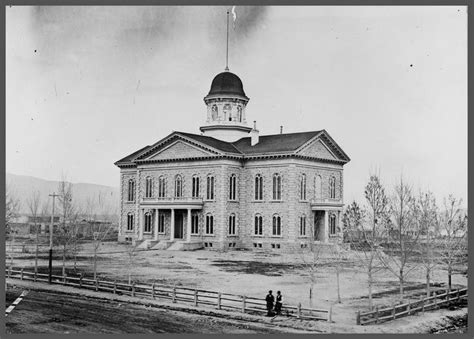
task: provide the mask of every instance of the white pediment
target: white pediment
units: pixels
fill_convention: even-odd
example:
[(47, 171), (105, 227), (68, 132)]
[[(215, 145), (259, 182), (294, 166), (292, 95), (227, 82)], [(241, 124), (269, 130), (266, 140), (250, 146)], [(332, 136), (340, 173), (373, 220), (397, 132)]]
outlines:
[(202, 157), (213, 156), (215, 154), (205, 150), (181, 140), (177, 140), (171, 144), (158, 150), (150, 156), (145, 159), (148, 160), (154, 160), (177, 159), (189, 158)]
[(320, 158), (325, 159), (338, 160), (338, 159), (330, 149), (322, 140), (318, 139), (317, 139), (307, 145), (298, 152), (299, 155)]

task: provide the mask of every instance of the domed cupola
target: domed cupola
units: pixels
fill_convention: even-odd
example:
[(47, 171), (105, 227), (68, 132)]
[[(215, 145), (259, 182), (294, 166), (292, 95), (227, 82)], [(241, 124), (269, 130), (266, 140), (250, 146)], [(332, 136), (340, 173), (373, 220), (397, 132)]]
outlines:
[(241, 79), (233, 73), (226, 71), (215, 76), (212, 82), (210, 90), (204, 101), (207, 107), (207, 116), (205, 124), (199, 128), (204, 134), (224, 141), (233, 142), (243, 137), (247, 137), (252, 128), (247, 125), (245, 110), (249, 100), (244, 91)]

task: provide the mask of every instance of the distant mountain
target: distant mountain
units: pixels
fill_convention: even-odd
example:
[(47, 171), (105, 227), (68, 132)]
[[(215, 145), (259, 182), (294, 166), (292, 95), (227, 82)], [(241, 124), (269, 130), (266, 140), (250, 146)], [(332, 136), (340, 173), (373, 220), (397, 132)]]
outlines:
[[(8, 188), (20, 201), (20, 213), (25, 214), (29, 213), (27, 201), (34, 191), (39, 191), (42, 203), (49, 199), (51, 209), (51, 197), (48, 195), (54, 192), (58, 193), (58, 189), (59, 181), (52, 181), (30, 176), (19, 175), (6, 173), (6, 183)], [(109, 207), (112, 214), (118, 214), (120, 197), (118, 188), (116, 187), (85, 183), (72, 183), (73, 197), (73, 201), (80, 209), (85, 210), (87, 199), (95, 199), (96, 202), (100, 198), (103, 206)]]

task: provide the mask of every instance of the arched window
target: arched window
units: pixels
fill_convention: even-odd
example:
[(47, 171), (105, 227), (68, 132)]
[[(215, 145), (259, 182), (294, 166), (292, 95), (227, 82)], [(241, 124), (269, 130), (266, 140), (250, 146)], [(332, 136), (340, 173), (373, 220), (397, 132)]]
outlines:
[(147, 198), (151, 198), (153, 194), (153, 181), (151, 177), (147, 177), (146, 179), (145, 196)]
[(229, 200), (236, 200), (236, 176), (237, 175), (233, 174), (230, 176), (229, 185)]
[(304, 215), (300, 217), (300, 236), (306, 236), (306, 216)]
[(150, 212), (146, 212), (145, 214), (145, 218), (144, 233), (151, 233), (152, 225), (152, 214)]
[(199, 177), (195, 175), (192, 179), (192, 197), (194, 198), (198, 198), (199, 196)]
[(242, 122), (242, 106), (238, 105), (240, 106), (237, 106), (237, 118), (239, 122)]
[(178, 174), (175, 178), (175, 197), (178, 198), (182, 197), (182, 185), (183, 185), (182, 181), (182, 177)]
[(261, 175), (259, 174), (258, 173), (255, 177), (255, 200), (263, 200), (263, 179)]
[(273, 224), (272, 231), (272, 235), (277, 236), (281, 236), (281, 217), (278, 215), (274, 215), (273, 218)]
[(128, 201), (134, 201), (135, 199), (135, 181), (134, 179), (130, 179), (128, 183)]
[(158, 233), (165, 233), (165, 215), (163, 213), (159, 213), (158, 218)]
[(320, 175), (316, 175), (315, 180), (315, 199), (319, 200), (322, 199), (322, 182), (321, 177)]
[(302, 174), (300, 180), (300, 200), (306, 200), (306, 175), (304, 174)]
[(332, 213), (329, 217), (329, 231), (330, 235), (335, 235), (336, 233), (336, 216), (333, 214)]
[(127, 231), (133, 231), (134, 227), (134, 217), (133, 213), (128, 213), (127, 218)]
[(223, 108), (224, 115), (224, 119), (229, 119), (227, 120), (232, 121), (231, 110), (231, 105), (229, 104), (225, 104)]
[(214, 200), (214, 177), (210, 175), (207, 178), (207, 192), (206, 199), (209, 200)]
[(213, 105), (211, 111), (212, 111), (211, 114), (212, 120), (217, 120), (218, 114), (218, 109), (217, 105)]
[(254, 222), (255, 227), (254, 231), (254, 235), (263, 235), (263, 219), (261, 215), (257, 214), (256, 216), (255, 214), (255, 224)]
[(199, 215), (197, 214), (192, 214), (191, 219), (191, 234), (199, 234)]
[(158, 197), (160, 198), (164, 198), (166, 194), (166, 184), (165, 177), (160, 175), (159, 180)]
[(236, 233), (236, 229), (235, 224), (236, 218), (235, 214), (232, 213), (229, 217), (228, 232), (229, 235), (235, 235)]
[(210, 235), (214, 234), (213, 229), (213, 215), (211, 214), (207, 214), (206, 217), (206, 232), (204, 232), (208, 235)]
[(281, 200), (281, 176), (278, 174), (274, 174), (273, 177), (273, 200)]
[(336, 180), (334, 176), (331, 176), (329, 180), (329, 194), (332, 199), (336, 198), (336, 190), (335, 183), (336, 185)]

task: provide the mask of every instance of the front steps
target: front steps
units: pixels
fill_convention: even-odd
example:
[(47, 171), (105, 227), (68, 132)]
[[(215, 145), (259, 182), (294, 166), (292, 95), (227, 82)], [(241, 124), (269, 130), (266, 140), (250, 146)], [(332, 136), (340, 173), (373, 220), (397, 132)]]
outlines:
[(195, 240), (190, 242), (178, 240), (172, 240), (174, 241), (166, 240), (154, 240), (146, 239), (141, 241), (137, 248), (142, 249), (165, 250), (193, 251), (204, 248), (202, 241), (197, 241)]

